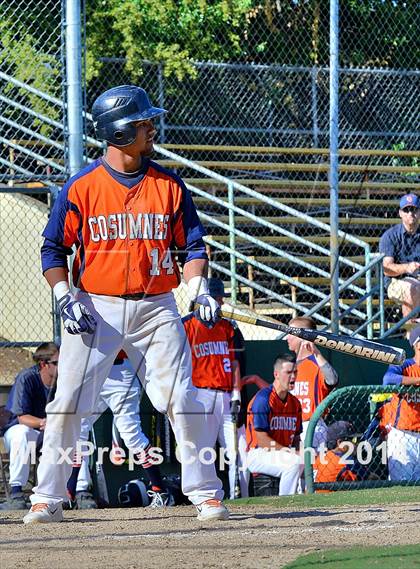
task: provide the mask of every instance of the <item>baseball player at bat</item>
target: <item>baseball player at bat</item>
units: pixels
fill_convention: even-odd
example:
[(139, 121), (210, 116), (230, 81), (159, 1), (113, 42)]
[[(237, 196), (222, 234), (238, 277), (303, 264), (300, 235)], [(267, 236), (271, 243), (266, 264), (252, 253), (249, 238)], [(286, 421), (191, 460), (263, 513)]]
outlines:
[[(112, 410), (114, 418), (114, 425), (119, 436), (132, 454), (136, 464), (143, 468), (143, 472), (150, 483), (151, 488), (148, 492), (151, 501), (150, 506), (154, 508), (175, 505), (174, 498), (163, 480), (156, 457), (150, 453), (151, 445), (149, 440), (142, 430), (139, 410), (141, 389), (138, 379), (124, 351), (120, 351), (102, 388), (96, 407), (95, 413), (88, 417), (82, 419), (79, 441), (87, 442), (94, 423), (108, 407)], [(88, 492), (91, 482), (89, 470), (89, 459), (86, 451), (83, 456), (81, 462), (74, 465), (73, 470), (67, 485), (67, 492), (72, 503), (76, 502), (79, 508), (85, 509), (89, 503), (92, 508), (92, 500), (88, 499)]]
[[(210, 445), (203, 405), (196, 398), (196, 391), (191, 382), (191, 354), (172, 291), (180, 282), (180, 269), (174, 257), (177, 253), (192, 301), (201, 303), (195, 315), (207, 323), (215, 323), (219, 317), (219, 305), (208, 293), (207, 278), (208, 260), (203, 239), (204, 232), (189, 192), (180, 177), (150, 160), (156, 131), (152, 120), (167, 111), (153, 106), (144, 90), (136, 86), (125, 85), (110, 89), (98, 97), (93, 105), (92, 114), (97, 137), (108, 142), (106, 153), (69, 180), (60, 193), (43, 234), (44, 240), (41, 253), (43, 273), (55, 296), (63, 319), (64, 329), (58, 369), (57, 393), (54, 402), (48, 405), (43, 454), (38, 469), (38, 483), (31, 498), (32, 507), (24, 519), (24, 523), (44, 523), (62, 521), (62, 501), (66, 496), (66, 483), (70, 474), (73, 449), (80, 433), (81, 418), (91, 414), (106, 378), (120, 349), (126, 352), (154, 407), (160, 412), (168, 414), (176, 438), (181, 465), (183, 491), (197, 508), (199, 519), (227, 519), (228, 511), (222, 503), (223, 493), (221, 481), (217, 478), (214, 464), (206, 464), (199, 459), (200, 449)], [(69, 288), (67, 258), (73, 246), (76, 250), (73, 266), (73, 282), (79, 290), (76, 295)]]
[[(237, 351), (243, 348), (243, 337), (234, 321), (223, 319), (211, 326), (203, 323), (192, 313), (183, 318), (184, 327), (191, 347), (193, 370), (192, 379), (199, 392), (199, 400), (205, 405), (210, 430), (211, 448), (218, 442), (226, 452), (229, 463), (229, 476), (230, 498), (234, 499), (238, 492), (235, 493), (235, 480), (238, 473), (239, 477), (240, 495), (247, 498), (249, 477), (245, 465), (245, 431), (244, 426), (236, 428), (241, 401), (241, 388), (239, 366)], [(208, 282), (209, 292), (221, 307), (226, 294), (222, 280), (212, 277)]]

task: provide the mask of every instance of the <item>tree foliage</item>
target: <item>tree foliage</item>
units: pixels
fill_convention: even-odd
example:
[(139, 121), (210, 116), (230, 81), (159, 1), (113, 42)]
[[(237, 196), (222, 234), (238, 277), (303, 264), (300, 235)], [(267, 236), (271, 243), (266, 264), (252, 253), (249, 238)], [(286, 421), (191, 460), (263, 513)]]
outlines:
[[(0, 20), (0, 35), (1, 39), (0, 60), (0, 68), (14, 78), (34, 88), (53, 96), (59, 96), (61, 91), (60, 68), (60, 63), (59, 59), (42, 48), (36, 33), (32, 33), (24, 23), (8, 18), (3, 14)], [(50, 103), (24, 88), (17, 88), (13, 83), (6, 83), (3, 93), (7, 94), (17, 90), (19, 94), (19, 103), (26, 105), (34, 111), (48, 116), (53, 119), (58, 119), (58, 109), (52, 107)], [(51, 132), (51, 127), (38, 119), (33, 119), (33, 125), (39, 127), (40, 133), (46, 135)], [(13, 118), (13, 111), (9, 110), (10, 118)]]
[(87, 5), (88, 12), (87, 21), (88, 67), (90, 75), (97, 74), (99, 57), (126, 57), (127, 68), (134, 78), (141, 74), (143, 60), (164, 63), (165, 74), (174, 74), (179, 78), (194, 72), (191, 64), (194, 60), (217, 61), (228, 61), (240, 59), (243, 52), (243, 41), (248, 24), (246, 18), (252, 4), (252, 0), (94, 0)]
[[(329, 65), (329, 3), (325, 0), (92, 0), (87, 5), (87, 32), (89, 77), (98, 74), (101, 57), (125, 57), (127, 70), (134, 79), (142, 74), (142, 60), (162, 63), (167, 75), (175, 74), (178, 78), (194, 74), (193, 61), (208, 61), (303, 65)], [(419, 58), (418, 43), (416, 38), (419, 22), (418, 3), (414, 0), (340, 0), (341, 64), (351, 66), (414, 67)]]

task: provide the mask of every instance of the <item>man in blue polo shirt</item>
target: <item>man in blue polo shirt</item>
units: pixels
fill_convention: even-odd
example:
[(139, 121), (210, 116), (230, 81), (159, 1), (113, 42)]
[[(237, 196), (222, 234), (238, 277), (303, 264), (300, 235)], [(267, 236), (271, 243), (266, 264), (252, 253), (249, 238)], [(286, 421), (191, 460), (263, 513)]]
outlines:
[(420, 233), (419, 229), (420, 219), (420, 198), (414, 194), (406, 194), (401, 198), (399, 213), (402, 223), (392, 227), (385, 232), (381, 238), (379, 246), (379, 252), (384, 254), (383, 265), (388, 297), (402, 305), (402, 313), (405, 318), (415, 308), (420, 307)]
[(28, 452), (28, 445), (32, 444), (39, 448), (42, 444), (42, 435), (46, 422), (46, 415), (45, 408), (47, 403), (52, 400), (54, 396), (59, 352), (56, 344), (52, 342), (47, 342), (40, 345), (33, 354), (34, 366), (23, 370), (17, 375), (5, 408), (12, 414), (3, 431), (4, 440), (6, 449), (10, 456), (10, 479), (11, 495), (10, 499), (0, 505), (1, 510), (22, 510), (27, 508), (22, 490), (28, 482), (30, 467), (31, 452)]

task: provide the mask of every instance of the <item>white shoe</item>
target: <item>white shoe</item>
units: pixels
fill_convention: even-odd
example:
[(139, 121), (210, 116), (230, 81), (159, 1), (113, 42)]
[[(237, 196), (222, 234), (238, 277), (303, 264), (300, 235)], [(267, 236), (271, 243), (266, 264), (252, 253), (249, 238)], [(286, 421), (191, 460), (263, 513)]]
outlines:
[(228, 509), (224, 506), (220, 500), (210, 499), (196, 506), (198, 512), (197, 519), (202, 521), (211, 520), (227, 520), (229, 517), (229, 513)]
[(148, 507), (151, 508), (159, 508), (171, 506), (175, 506), (175, 500), (171, 493), (167, 491), (157, 491), (149, 490), (147, 493), (151, 501)]
[(25, 515), (23, 519), (23, 523), (27, 524), (38, 523), (44, 523), (59, 522), (63, 521), (63, 512), (61, 503), (53, 504), (39, 503), (32, 506), (29, 512)]

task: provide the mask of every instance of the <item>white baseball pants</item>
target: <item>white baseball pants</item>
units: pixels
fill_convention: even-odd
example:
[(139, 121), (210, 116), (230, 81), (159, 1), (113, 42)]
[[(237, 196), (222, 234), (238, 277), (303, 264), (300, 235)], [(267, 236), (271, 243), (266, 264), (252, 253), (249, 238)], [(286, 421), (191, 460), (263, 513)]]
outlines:
[(235, 481), (236, 470), (235, 461), (235, 435), (237, 438), (238, 452), (236, 457), (238, 470), (241, 493), (241, 497), (248, 497), (249, 472), (246, 466), (246, 445), (245, 428), (235, 429), (230, 410), (230, 405), (231, 393), (209, 389), (198, 388), (198, 399), (205, 407), (212, 439), (211, 447), (212, 449), (218, 440), (221, 448), (225, 450), (229, 464), (228, 476), (229, 480), (230, 499), (234, 499)]
[[(126, 447), (134, 453), (140, 452), (149, 445), (149, 441), (141, 428), (141, 420), (139, 412), (140, 406), (140, 386), (136, 375), (129, 361), (125, 359), (122, 364), (112, 366), (109, 376), (106, 380), (100, 393), (95, 414), (82, 419), (79, 441), (88, 441), (90, 431), (94, 423), (101, 415), (105, 411), (110, 408), (113, 413), (115, 425)], [(87, 491), (91, 482), (88, 456), (84, 456), (81, 463), (81, 467), (78, 477), (76, 491)]]
[(250, 449), (247, 454), (248, 466), (250, 472), (264, 474), (279, 478), (279, 495), (288, 495), (296, 493), (298, 482), (303, 470), (302, 460), (300, 454), (283, 450), (266, 450), (262, 448)]
[(24, 487), (28, 482), (30, 470), (31, 460), (36, 460), (36, 444), (40, 431), (34, 429), (22, 424), (16, 424), (7, 429), (3, 436), (5, 445), (5, 449), (9, 454), (10, 459), (9, 472), (9, 486), (20, 486)]
[(44, 437), (43, 452), (38, 470), (38, 483), (31, 498), (32, 504), (41, 503), (55, 504), (66, 497), (66, 483), (72, 468), (73, 448), (80, 434), (81, 419), (93, 413), (104, 382), (109, 375), (114, 360), (121, 348), (126, 352), (154, 407), (160, 412), (168, 414), (178, 446), (178, 454), (182, 468), (182, 490), (194, 505), (212, 498), (223, 499), (222, 482), (217, 478), (214, 464), (206, 464), (199, 460), (199, 450), (209, 445), (209, 429), (204, 407), (197, 399), (197, 391), (191, 381), (191, 352), (172, 292), (139, 300), (129, 300), (80, 292), (77, 298), (87, 306), (98, 323), (93, 335), (71, 335), (64, 331), (59, 359), (57, 389), (55, 399), (47, 405), (47, 422)]
[(390, 481), (407, 481), (420, 480), (420, 433), (392, 428), (387, 436), (387, 454), (389, 474)]
[[(323, 442), (326, 446), (327, 432), (327, 426), (323, 419), (319, 419), (315, 427), (313, 438), (312, 446), (318, 453), (320, 450), (320, 448)], [(306, 434), (310, 421), (303, 421), (302, 426), (301, 440), (303, 445), (305, 440)]]
[[(323, 419), (319, 419), (315, 427), (313, 436), (312, 447), (315, 451), (314, 460), (316, 454), (319, 454), (323, 445), (326, 449), (327, 431), (327, 426)], [(308, 427), (310, 421), (303, 421), (302, 426), (302, 431), (300, 439), (302, 447), (304, 447), (304, 444)], [(297, 492), (301, 494), (305, 493), (306, 484), (303, 472), (302, 473), (299, 482)]]

